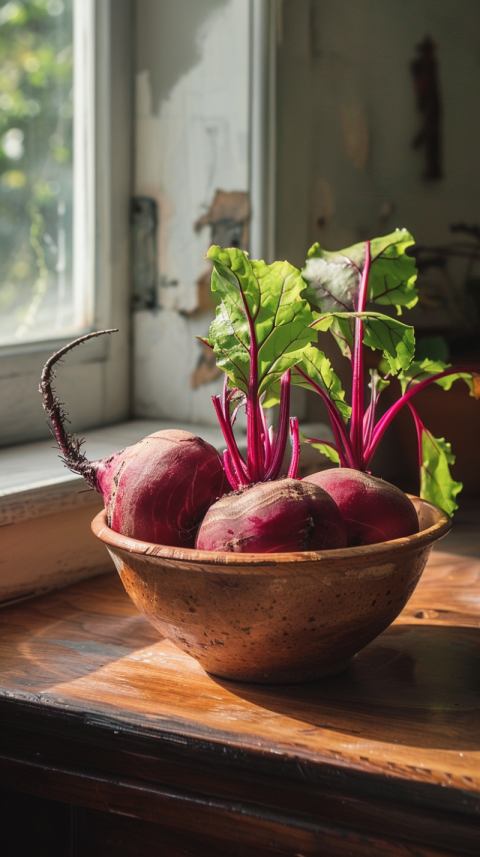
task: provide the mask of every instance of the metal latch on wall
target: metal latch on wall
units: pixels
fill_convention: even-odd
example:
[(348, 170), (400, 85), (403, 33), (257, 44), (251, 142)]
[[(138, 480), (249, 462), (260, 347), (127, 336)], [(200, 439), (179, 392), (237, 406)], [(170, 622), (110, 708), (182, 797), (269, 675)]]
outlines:
[(155, 309), (158, 305), (158, 208), (157, 201), (153, 198), (145, 196), (138, 196), (133, 198), (131, 219), (132, 233), (132, 304), (134, 310), (145, 309)]

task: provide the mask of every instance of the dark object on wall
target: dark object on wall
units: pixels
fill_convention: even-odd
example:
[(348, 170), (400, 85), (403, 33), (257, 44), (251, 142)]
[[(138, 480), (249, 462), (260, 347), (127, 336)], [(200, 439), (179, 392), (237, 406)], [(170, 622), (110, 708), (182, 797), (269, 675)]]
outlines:
[(154, 309), (157, 305), (158, 263), (157, 252), (158, 210), (156, 199), (144, 196), (138, 196), (133, 199), (132, 208), (132, 248), (133, 270), (133, 296), (132, 300), (134, 309)]
[[(450, 354), (457, 357), (468, 352), (479, 354), (480, 314), (480, 225), (459, 222), (451, 225), (448, 229), (458, 237), (442, 245), (415, 245), (411, 252), (415, 257), (418, 270), (419, 306), (424, 308), (443, 309), (444, 317), (447, 321), (447, 330), (439, 331), (447, 335)], [(421, 324), (416, 325), (417, 332), (421, 329)], [(435, 354), (428, 354), (430, 358), (435, 359)]]
[(410, 66), (414, 81), (417, 106), (423, 118), (422, 127), (412, 141), (413, 148), (425, 148), (426, 164), (423, 174), (423, 178), (429, 180), (436, 180), (443, 177), (441, 157), (441, 145), (442, 115), (438, 76), (438, 65), (435, 55), (435, 44), (430, 37), (426, 37), (423, 41), (416, 46), (419, 56), (411, 62)]

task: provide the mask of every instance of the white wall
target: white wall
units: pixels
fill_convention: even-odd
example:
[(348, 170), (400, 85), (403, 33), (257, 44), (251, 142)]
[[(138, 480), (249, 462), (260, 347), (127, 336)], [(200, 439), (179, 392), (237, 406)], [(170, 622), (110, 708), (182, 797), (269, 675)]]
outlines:
[(210, 207), (216, 190), (247, 191), (249, 184), (249, 42), (250, 3), (240, 0), (138, 0), (137, 5), (136, 31), (137, 51), (137, 92), (135, 193), (155, 197), (159, 207), (159, 311), (135, 313), (134, 407), (137, 416), (168, 417), (213, 423), (217, 420), (209, 396), (219, 391), (220, 380), (190, 390), (190, 378), (201, 357), (201, 348), (194, 335), (206, 335), (214, 310), (200, 311), (197, 281), (210, 268), (203, 256), (212, 242), (209, 227), (196, 232), (193, 225)]
[[(315, 240), (331, 251), (405, 226), (419, 244), (442, 243), (452, 237), (447, 226), (457, 221), (480, 223), (480, 2), (474, 0), (324, 0), (283, 0), (283, 17), (277, 56), (277, 256), (302, 267), (308, 249)], [(417, 54), (415, 47), (428, 34), (436, 41), (443, 112), (443, 179), (428, 183), (422, 177), (425, 161), (424, 151), (412, 149), (412, 141), (420, 126), (410, 65)], [(375, 472), (393, 480), (403, 467), (393, 423), (381, 448), (382, 459)], [(418, 328), (447, 327), (452, 322), (446, 309), (418, 306), (406, 320)], [(325, 334), (321, 340), (347, 390), (351, 379), (349, 362), (341, 357), (330, 336)], [(308, 418), (325, 420), (325, 411), (313, 395), (307, 395)], [(326, 226), (318, 228), (317, 219), (324, 218)]]
[[(448, 224), (457, 221), (480, 222), (480, 3), (476, 0), (319, 0), (284, 0), (283, 40), (278, 53), (279, 168), (278, 173), (277, 252), (300, 265), (310, 244), (317, 239), (328, 249), (339, 249), (364, 238), (387, 232), (398, 226), (408, 228), (419, 244), (448, 240)], [(416, 55), (415, 45), (429, 34), (436, 42), (443, 110), (443, 158), (445, 179), (428, 183), (422, 179), (424, 152), (412, 149), (411, 142), (420, 125), (409, 64)], [(316, 225), (317, 218), (324, 217), (327, 225), (320, 230)]]
[[(409, 228), (419, 244), (448, 240), (448, 225), (454, 221), (478, 222), (480, 190), (480, 3), (476, 0), (353, 0), (283, 0), (278, 30), (277, 83), (277, 144), (276, 255), (302, 267), (308, 247), (317, 239), (328, 249), (337, 249), (364, 238), (387, 233), (398, 226)], [(192, 226), (211, 203), (215, 190), (249, 190), (249, 135), (252, 129), (249, 99), (251, 46), (249, 28), (250, 0), (138, 0), (136, 5), (137, 95), (135, 191), (158, 199), (160, 219), (160, 311), (135, 314), (135, 414), (147, 417), (168, 417), (215, 423), (210, 395), (218, 390), (219, 381), (190, 390), (190, 378), (202, 355), (194, 334), (206, 335), (213, 310), (200, 312), (196, 280), (207, 270), (203, 256), (210, 242), (209, 228), (197, 233)], [(443, 114), (443, 156), (445, 179), (428, 183), (422, 179), (425, 155), (410, 145), (420, 126), (410, 66), (417, 45), (428, 33), (437, 43)], [(324, 218), (326, 226), (318, 228), (317, 219)]]

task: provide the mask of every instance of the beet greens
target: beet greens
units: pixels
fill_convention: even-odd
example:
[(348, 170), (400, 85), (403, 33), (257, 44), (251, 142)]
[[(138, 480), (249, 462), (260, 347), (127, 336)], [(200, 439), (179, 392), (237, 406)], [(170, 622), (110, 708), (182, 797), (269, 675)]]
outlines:
[[(210, 248), (208, 255), (213, 261), (212, 288), (221, 299), (207, 342), (215, 351), (218, 365), (227, 373), (223, 393), (213, 399), (226, 444), (224, 467), (233, 489), (279, 477), (290, 431), (292, 448), (288, 477), (297, 475), (299, 439), (312, 444), (339, 466), (366, 472), (389, 423), (405, 404), (410, 408), (417, 428), (422, 496), (451, 514), (457, 506), (455, 498), (462, 486), (450, 476), (449, 466), (455, 459), (446, 440), (434, 438), (421, 422), (411, 400), (418, 391), (433, 382), (448, 390), (455, 379), (463, 378), (473, 395), (480, 396), (480, 367), (450, 366), (439, 361), (415, 361), (415, 340), (413, 327), (398, 320), (403, 308), (410, 309), (418, 302), (415, 260), (405, 252), (415, 242), (407, 230), (397, 230), (391, 235), (360, 243), (339, 252), (326, 252), (316, 243), (311, 249), (302, 274), (285, 261), (270, 265), (249, 259), (247, 254), (237, 249)], [(291, 383), (315, 391), (325, 401), (334, 434), (335, 443), (299, 436), (297, 420), (288, 418)], [(330, 362), (316, 344), (318, 333), (329, 331), (352, 366), (352, 399), (350, 405)], [(378, 400), (394, 376), (402, 383), (402, 396), (377, 420)], [(238, 410), (244, 404), (247, 412), (247, 461), (241, 455), (234, 437), (233, 427)], [(365, 407), (364, 350), (366, 346), (383, 354), (378, 369), (370, 370), (370, 400)], [(279, 403), (279, 418), (276, 432), (268, 428), (264, 409)], [(372, 304), (397, 307), (397, 318), (371, 308)]]
[[(289, 435), (293, 444), (288, 476), (296, 477), (299, 449), (298, 423), (295, 418), (290, 419), (290, 369), (300, 361), (305, 347), (317, 339), (317, 333), (310, 327), (312, 316), (308, 302), (300, 297), (307, 287), (299, 271), (287, 262), (276, 262), (270, 266), (261, 261), (250, 261), (246, 253), (235, 248), (224, 250), (214, 245), (206, 255), (213, 260), (212, 289), (221, 299), (206, 342), (214, 349), (218, 364), (226, 373), (223, 395), (212, 398), (227, 447), (223, 457), (226, 474), (233, 489), (277, 479), (281, 470)], [(279, 392), (279, 416), (277, 432), (268, 427), (262, 401), (269, 390), (277, 385)], [(234, 436), (233, 427), (238, 410), (243, 404), (247, 409), (247, 461), (241, 455)]]
[[(315, 444), (334, 461), (362, 471), (366, 470), (387, 427), (402, 407), (407, 404), (413, 414), (418, 435), (422, 498), (430, 500), (450, 514), (457, 508), (455, 498), (462, 486), (450, 476), (449, 465), (455, 462), (449, 444), (443, 439), (436, 439), (423, 425), (411, 402), (414, 394), (433, 381), (448, 390), (455, 379), (465, 379), (472, 395), (479, 395), (480, 368), (468, 366), (453, 367), (438, 361), (415, 361), (414, 329), (387, 315), (369, 310), (369, 304), (389, 304), (396, 307), (400, 315), (402, 306), (411, 309), (418, 300), (415, 261), (405, 251), (415, 242), (407, 230), (397, 230), (390, 235), (358, 244), (337, 253), (326, 252), (317, 243), (311, 248), (303, 275), (309, 286), (308, 294), (314, 318), (312, 326), (320, 330), (330, 330), (344, 354), (351, 360), (353, 377), (351, 410), (349, 424), (333, 399), (326, 383), (318, 383), (331, 368), (322, 352), (310, 348), (297, 368), (299, 378), (292, 378), (293, 382), (315, 389), (327, 403), (335, 428), (336, 445)], [(381, 351), (387, 371), (371, 370), (370, 403), (364, 408), (364, 382), (363, 351), (364, 345)], [(402, 395), (376, 423), (376, 411), (380, 395), (396, 375), (402, 384)], [(336, 395), (340, 392), (337, 384)]]

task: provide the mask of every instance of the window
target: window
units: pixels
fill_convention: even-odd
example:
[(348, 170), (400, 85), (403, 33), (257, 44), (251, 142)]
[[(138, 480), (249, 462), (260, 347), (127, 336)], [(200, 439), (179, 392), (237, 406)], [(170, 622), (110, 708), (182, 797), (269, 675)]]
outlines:
[(114, 341), (98, 341), (79, 351), (62, 369), (58, 391), (75, 406), (74, 419), (77, 429), (124, 419), (128, 414), (129, 270), (128, 247), (130, 191), (131, 85), (131, 2), (125, 0), (12, 0), (0, 4), (0, 235), (0, 446), (48, 436), (37, 390), (40, 371), (46, 358), (59, 346), (85, 330), (109, 326), (121, 328)]
[(75, 315), (78, 310), (72, 286), (73, 180), (73, 117), (74, 113), (72, 0), (34, 0), (29, 3), (8, 2), (0, 11), (0, 39), (2, 59), (0, 70), (1, 201), (0, 212), (0, 343), (17, 342), (48, 337), (52, 332), (61, 333), (77, 328)]
[[(71, 353), (58, 372), (57, 391), (69, 409), (74, 431), (123, 421), (130, 416), (128, 393), (130, 371), (129, 330), (130, 306), (129, 221), (131, 206), (131, 140), (134, 132), (131, 91), (134, 79), (131, 57), (133, 32), (137, 39), (136, 194), (157, 199), (160, 214), (159, 287), (161, 308), (135, 312), (136, 347), (132, 367), (138, 384), (132, 402), (134, 415), (142, 417), (142, 390), (147, 382), (155, 423), (112, 426), (90, 437), (85, 451), (94, 459), (137, 440), (164, 419), (215, 425), (201, 435), (214, 442), (218, 430), (204, 371), (196, 390), (190, 390), (190, 379), (196, 368), (196, 333), (207, 327), (214, 308), (203, 302), (203, 284), (197, 280), (206, 270), (204, 254), (212, 240), (246, 242), (254, 255), (273, 258), (274, 139), (274, 70), (277, 0), (69, 0), (73, 33), (73, 125), (69, 125), (74, 157), (70, 170), (69, 231), (64, 230), (64, 266), (58, 264), (60, 222), (56, 200), (52, 202), (49, 234), (57, 249), (49, 246), (50, 328), (31, 325), (21, 341), (11, 332), (0, 347), (0, 442), (5, 445), (48, 436), (37, 388), (43, 361), (60, 345), (82, 329), (119, 326), (121, 333), (93, 341)], [(46, 586), (59, 586), (100, 569), (107, 560), (101, 545), (89, 533), (89, 522), (100, 499), (55, 469), (58, 461), (49, 441), (40, 447), (0, 450), (0, 515), (3, 566), (0, 601), (24, 596)], [(44, 164), (51, 168), (50, 129), (43, 146)], [(225, 216), (222, 206), (226, 198), (234, 207), (233, 216)], [(2, 472), (7, 475), (2, 509)], [(60, 184), (58, 173), (47, 178)]]

